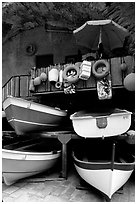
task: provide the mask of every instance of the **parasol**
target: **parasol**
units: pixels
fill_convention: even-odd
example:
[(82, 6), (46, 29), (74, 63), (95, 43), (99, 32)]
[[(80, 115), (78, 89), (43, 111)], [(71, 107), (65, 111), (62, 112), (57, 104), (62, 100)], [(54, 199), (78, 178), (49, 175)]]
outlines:
[(77, 44), (85, 47), (89, 49), (94, 52), (99, 50), (99, 47), (102, 43), (104, 51), (110, 52), (115, 49), (118, 48), (123, 48), (123, 47), (125, 40), (126, 37), (130, 35), (129, 34), (128, 30), (111, 20), (98, 20), (94, 21), (88, 21), (80, 27), (73, 31), (73, 33), (76, 39)]

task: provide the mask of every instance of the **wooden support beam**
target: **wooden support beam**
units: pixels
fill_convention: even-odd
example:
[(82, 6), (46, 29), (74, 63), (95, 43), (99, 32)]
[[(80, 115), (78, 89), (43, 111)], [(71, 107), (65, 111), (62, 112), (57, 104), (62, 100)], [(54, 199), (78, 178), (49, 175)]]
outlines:
[(66, 179), (67, 179), (67, 144), (71, 139), (71, 134), (60, 134), (59, 136), (58, 134), (58, 139), (62, 144), (62, 169), (61, 176)]

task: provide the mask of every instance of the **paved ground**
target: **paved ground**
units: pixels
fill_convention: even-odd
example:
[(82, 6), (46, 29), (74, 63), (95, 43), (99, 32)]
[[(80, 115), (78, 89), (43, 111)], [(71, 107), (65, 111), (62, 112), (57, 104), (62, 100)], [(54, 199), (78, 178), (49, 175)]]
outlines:
[[(48, 173), (44, 173), (31, 178), (21, 180), (13, 185), (9, 186), (6, 186), (3, 182), (2, 185), (2, 192), (3, 202), (106, 202), (106, 201), (104, 197), (99, 191), (94, 188), (90, 186), (85, 186), (84, 189), (80, 189), (82, 188), (81, 184), (81, 180), (79, 176), (74, 168), (74, 166), (73, 166), (69, 169), (68, 174), (68, 179), (66, 180), (59, 177), (59, 170), (52, 172)], [(135, 202), (135, 174), (133, 173), (128, 181), (123, 187), (123, 188), (116, 192), (112, 197), (111, 202)]]

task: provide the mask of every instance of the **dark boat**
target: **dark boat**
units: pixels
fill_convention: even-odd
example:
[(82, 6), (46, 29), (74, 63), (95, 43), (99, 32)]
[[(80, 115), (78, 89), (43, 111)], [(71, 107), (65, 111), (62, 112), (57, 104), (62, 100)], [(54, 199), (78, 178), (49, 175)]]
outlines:
[(11, 97), (13, 96), (8, 96), (3, 103), (3, 108), (6, 114), (6, 117), (11, 126), (13, 127), (16, 133), (16, 134), (21, 135), (25, 133), (32, 132), (37, 132), (41, 131), (52, 130), (58, 128), (61, 124), (61, 123), (67, 114), (67, 112), (58, 108), (55, 108), (44, 105), (30, 101), (25, 100), (21, 98)]

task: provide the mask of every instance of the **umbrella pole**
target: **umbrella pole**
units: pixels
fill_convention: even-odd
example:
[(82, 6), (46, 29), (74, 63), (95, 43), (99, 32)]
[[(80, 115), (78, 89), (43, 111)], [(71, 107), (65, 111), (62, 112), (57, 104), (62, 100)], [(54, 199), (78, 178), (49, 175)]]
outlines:
[(103, 58), (102, 57), (103, 46), (102, 41), (102, 27), (100, 27), (100, 32), (99, 36), (98, 49), (99, 59)]

